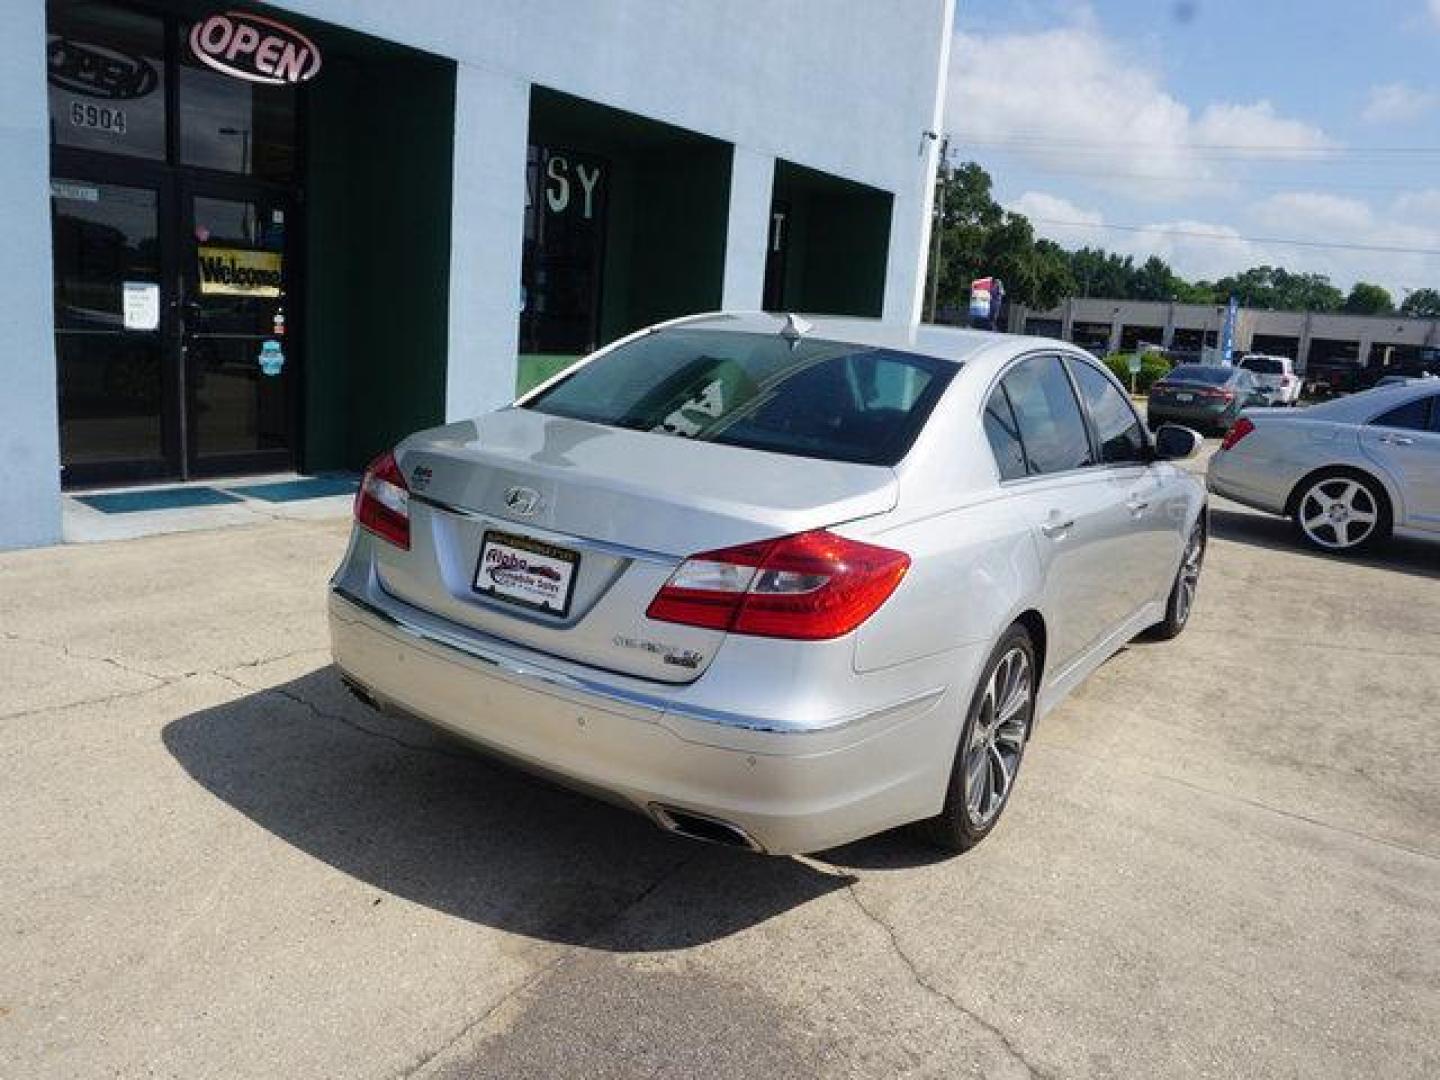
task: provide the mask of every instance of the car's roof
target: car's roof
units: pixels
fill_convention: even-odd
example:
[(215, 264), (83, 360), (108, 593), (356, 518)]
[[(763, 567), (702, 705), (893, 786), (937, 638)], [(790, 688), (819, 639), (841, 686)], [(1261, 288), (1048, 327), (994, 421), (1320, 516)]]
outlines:
[(959, 363), (1000, 363), (1012, 356), (1042, 348), (1066, 352), (1073, 355), (1087, 355), (1073, 345), (1053, 339), (1000, 333), (929, 324), (905, 324), (876, 319), (823, 315), (730, 311), (683, 317), (662, 326), (778, 335), (792, 317), (809, 325), (803, 336), (916, 353)]
[(1305, 408), (1298, 418), (1342, 422), (1363, 422), (1374, 416), (1419, 397), (1440, 392), (1440, 380), (1419, 379), (1408, 382), (1379, 386)]

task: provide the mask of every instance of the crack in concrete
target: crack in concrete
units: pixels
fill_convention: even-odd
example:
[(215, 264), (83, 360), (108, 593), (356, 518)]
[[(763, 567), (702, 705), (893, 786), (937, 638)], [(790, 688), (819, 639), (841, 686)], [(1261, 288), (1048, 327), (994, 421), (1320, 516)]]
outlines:
[(335, 723), (357, 734), (384, 741), (414, 752), (457, 760), (476, 762), (482, 760), (477, 755), (461, 750), (450, 750), (440, 746), (429, 746), (415, 743), (393, 734), (371, 728), (341, 713), (324, 708), (305, 697), (282, 687), (258, 687), (249, 685), (227, 674), (227, 670), (206, 673), (225, 681), (249, 694), (260, 695), (274, 695), (299, 705), (317, 718)]
[(158, 691), (192, 676), (188, 674), (171, 680), (135, 689), (89, 698), (55, 704), (45, 705), (13, 712), (0, 714), (0, 721), (22, 720), (35, 716), (67, 709), (103, 705), (115, 701), (142, 697)]
[(158, 685), (163, 685), (179, 677), (168, 677), (125, 663), (113, 656), (99, 655), (81, 652), (64, 642), (56, 642), (45, 639), (28, 637), (5, 630), (0, 635), (6, 640), (21, 644), (27, 644), (55, 650), (65, 658), (90, 661), (108, 665), (128, 674), (153, 680)]
[[(1416, 857), (1432, 861), (1440, 861), (1440, 853), (1431, 852), (1303, 814), (1270, 805), (1243, 795), (1215, 790), (1179, 777), (1143, 769), (1134, 769), (1134, 773), (1152, 780), (1173, 784), (1210, 797), (1239, 804), (1270, 813), (1274, 815), (1391, 849)], [(1068, 754), (1104, 764), (1113, 764), (1113, 759), (1087, 754), (1072, 747), (1048, 746), (1044, 750)]]
[[(1280, 636), (1258, 635), (1248, 635), (1243, 639), (1246, 644), (1295, 647), (1311, 651), (1330, 651), (1350, 655), (1370, 655), (1403, 660), (1408, 659), (1434, 660), (1440, 657), (1440, 650), (1429, 650), (1415, 651), (1349, 644), (1344, 645), (1315, 639), (1297, 639)], [(1233, 632), (1200, 628), (1192, 628), (1191, 635), (1238, 640)]]
[[(504, 993), (478, 1016), (467, 1022), (453, 1035), (432, 1051), (393, 1075), (393, 1080), (407, 1080), (429, 1067), (448, 1051), (464, 1041), (484, 1026), (486, 1022), (508, 1003), (523, 995), (546, 980), (561, 967), (590, 945), (581, 943), (570, 946), (534, 971), (517, 985)], [(609, 918), (589, 935), (588, 942), (600, 940), (620, 923), (628, 914), (646, 901), (662, 887), (676, 878), (700, 856), (698, 852), (680, 859), (629, 899)]]
[(7, 641), (51, 649), (66, 658), (107, 664), (125, 673), (150, 680), (146, 686), (0, 714), (0, 721), (18, 720), (65, 709), (102, 705), (115, 701), (144, 696), (204, 675), (211, 675), (251, 692), (259, 692), (262, 688), (248, 686), (230, 677), (227, 673), (260, 667), (309, 653), (324, 652), (322, 646), (300, 649), (281, 654), (262, 657), (235, 665), (215, 669), (200, 668), (167, 675), (160, 675), (126, 663), (115, 657), (98, 655), (80, 651), (66, 643), (29, 637), (9, 631), (0, 631), (0, 637)]
[(893, 953), (909, 972), (915, 984), (993, 1037), (1013, 1060), (1026, 1070), (1027, 1075), (1044, 1080), (1052, 1080), (1052, 1074), (1041, 1069), (1029, 1060), (1002, 1029), (963, 1004), (951, 994), (922, 975), (917, 965), (904, 949), (894, 928), (864, 902), (857, 889), (858, 882), (854, 881), (843, 889), (864, 917), (882, 931), (888, 940)]

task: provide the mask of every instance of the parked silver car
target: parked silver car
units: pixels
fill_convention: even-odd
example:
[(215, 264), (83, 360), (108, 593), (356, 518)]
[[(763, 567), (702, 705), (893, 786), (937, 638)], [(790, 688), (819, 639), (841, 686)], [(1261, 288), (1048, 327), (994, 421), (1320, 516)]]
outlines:
[(1332, 553), (1352, 553), (1367, 549), (1394, 532), (1440, 539), (1440, 382), (1419, 380), (1377, 388), (1301, 410), (1246, 412), (1232, 428), (1208, 466), (1209, 490), (1247, 505), (1292, 519), (1301, 537), (1313, 547)]
[(1182, 427), (1149, 436), (1122, 388), (1094, 358), (1063, 342), (857, 320), (718, 314), (675, 321), (631, 336), (589, 357), (506, 409), (412, 436), (371, 464), (356, 500), (357, 525), (328, 599), (334, 661), (363, 700), (420, 717), (496, 755), (648, 814), (666, 830), (776, 854), (818, 850), (916, 820), (950, 849), (966, 849), (990, 832), (1008, 801), (1033, 723), (1138, 632), (1172, 637), (1186, 625), (1198, 582), (1207, 531), (1202, 485), (1168, 460), (1193, 454), (1200, 438)]

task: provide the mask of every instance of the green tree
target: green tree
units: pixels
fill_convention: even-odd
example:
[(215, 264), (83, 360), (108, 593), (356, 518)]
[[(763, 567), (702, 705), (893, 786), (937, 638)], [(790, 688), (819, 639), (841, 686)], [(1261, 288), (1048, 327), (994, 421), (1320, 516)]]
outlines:
[(1395, 309), (1391, 296), (1383, 287), (1365, 282), (1357, 282), (1344, 302), (1343, 309), (1347, 313), (1367, 315), (1381, 315), (1393, 313)]
[(1440, 292), (1433, 288), (1421, 288), (1410, 292), (1399, 308), (1401, 314), (1414, 317), (1426, 317), (1431, 318), (1440, 317)]
[(1008, 301), (1036, 308), (1051, 308), (1074, 290), (1063, 251), (1051, 242), (1037, 241), (1028, 218), (1002, 209), (993, 198), (991, 177), (980, 165), (970, 162), (942, 169), (937, 203), (940, 207), (940, 261), (929, 273), (939, 272), (937, 295), (939, 308), (964, 309), (968, 303), (969, 285), (977, 277), (995, 275), (1005, 283)]

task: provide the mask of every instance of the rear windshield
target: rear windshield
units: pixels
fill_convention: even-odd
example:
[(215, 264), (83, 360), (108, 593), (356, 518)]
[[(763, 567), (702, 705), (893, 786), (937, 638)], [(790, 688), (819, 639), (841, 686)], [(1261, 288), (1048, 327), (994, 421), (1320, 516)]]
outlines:
[(1251, 357), (1243, 359), (1241, 366), (1246, 369), (1259, 374), (1275, 375), (1284, 373), (1284, 367), (1280, 360), (1267, 357)]
[(538, 412), (617, 427), (814, 458), (862, 464), (893, 465), (905, 455), (959, 364), (898, 351), (823, 340), (802, 339), (794, 344), (778, 335), (677, 328), (650, 334), (599, 357), (524, 404)]
[(1181, 365), (1169, 373), (1162, 381), (1213, 384), (1218, 385), (1227, 382), (1233, 374), (1233, 369), (1216, 365)]

